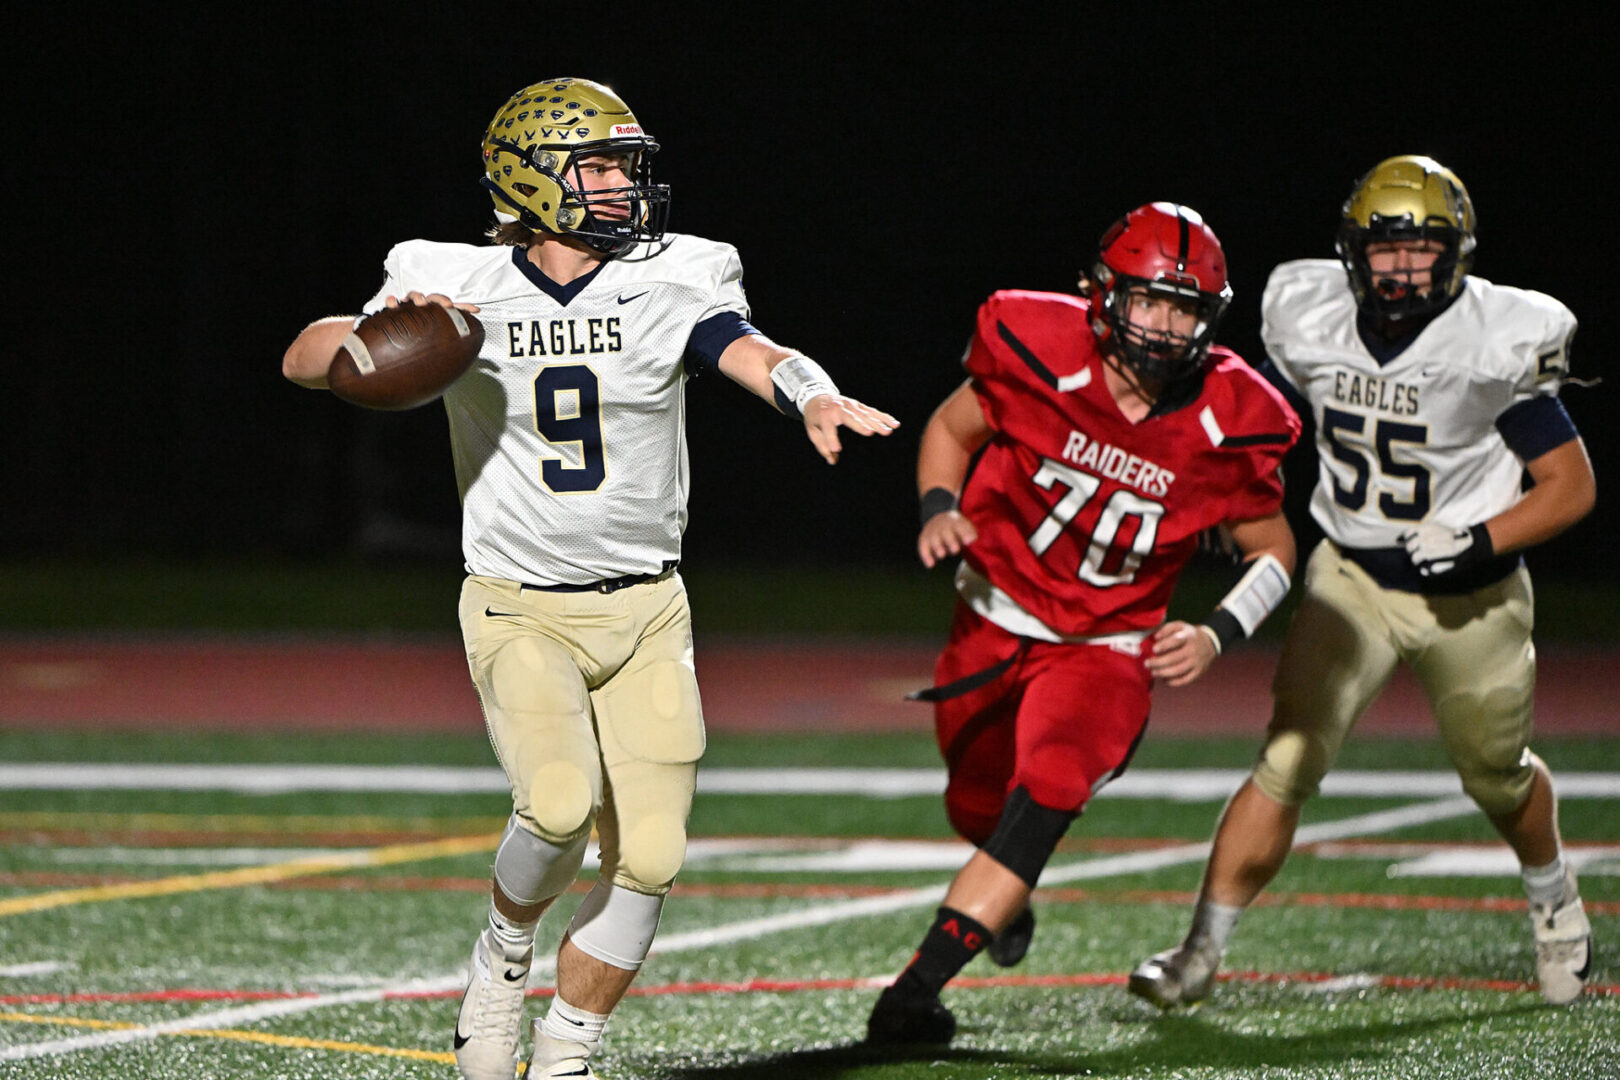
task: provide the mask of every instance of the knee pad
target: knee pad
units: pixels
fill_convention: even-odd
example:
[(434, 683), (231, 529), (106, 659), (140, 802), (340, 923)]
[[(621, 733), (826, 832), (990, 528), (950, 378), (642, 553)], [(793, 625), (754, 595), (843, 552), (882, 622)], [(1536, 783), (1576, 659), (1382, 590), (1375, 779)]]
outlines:
[(663, 894), (668, 891), (684, 862), (687, 838), (684, 817), (672, 812), (638, 815), (636, 820), (628, 822), (621, 820), (620, 845), (613, 880), (618, 884), (639, 892)]
[(528, 813), (539, 835), (558, 846), (568, 846), (586, 841), (597, 813), (589, 779), (577, 762), (565, 758), (541, 765), (530, 774), (527, 804)]
[(589, 833), (601, 796), (601, 762), (583, 681), (560, 649), (533, 638), (522, 638), (505, 643), (472, 669), (493, 743), (513, 790), (515, 808), (531, 831), (558, 846), (567, 846)]
[(1527, 680), (1451, 694), (1435, 702), (1435, 710), (1448, 751), (1465, 791), (1487, 815), (1500, 816), (1516, 810), (1529, 795), (1539, 759), (1528, 749), (1531, 726), (1531, 683)]
[(1034, 802), (1027, 789), (1020, 785), (1008, 796), (995, 831), (982, 848), (985, 853), (1010, 870), (1033, 889), (1056, 845), (1076, 816), (1076, 812), (1051, 809)]
[(1307, 733), (1297, 730), (1285, 730), (1273, 733), (1267, 742), (1252, 772), (1256, 786), (1271, 799), (1285, 806), (1299, 806), (1318, 793), (1321, 780), (1330, 765), (1327, 750)]
[(611, 966), (630, 971), (637, 971), (647, 956), (659, 922), (664, 895), (644, 893), (609, 884), (599, 879), (574, 915), (567, 936), (581, 951)]
[(661, 764), (642, 761), (625, 763), (611, 769), (612, 789), (597, 824), (602, 852), (602, 877), (635, 892), (654, 894), (667, 893), (684, 861), (687, 839), (686, 824), (697, 772), (694, 764)]
[(1515, 765), (1503, 768), (1494, 768), (1482, 761), (1458, 762), (1459, 777), (1465, 792), (1488, 816), (1497, 817), (1510, 814), (1521, 806), (1530, 795), (1539, 758), (1526, 748)]
[(494, 881), (502, 892), (515, 903), (526, 906), (548, 900), (562, 893), (577, 879), (588, 842), (588, 833), (562, 846), (551, 843), (524, 828), (515, 815), (508, 822), (496, 852), (494, 863)]

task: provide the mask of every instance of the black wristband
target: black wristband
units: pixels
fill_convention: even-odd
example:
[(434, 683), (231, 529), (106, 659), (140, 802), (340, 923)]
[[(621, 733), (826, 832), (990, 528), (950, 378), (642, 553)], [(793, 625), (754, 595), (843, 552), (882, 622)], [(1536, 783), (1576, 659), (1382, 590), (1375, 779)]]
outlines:
[(1201, 624), (1213, 631), (1219, 642), (1223, 654), (1232, 645), (1247, 638), (1242, 625), (1235, 616), (1223, 608), (1216, 608)]
[(920, 523), (925, 524), (934, 516), (956, 509), (958, 504), (956, 495), (944, 487), (936, 486), (923, 493), (920, 499)]
[(1473, 563), (1487, 561), (1495, 556), (1494, 545), (1487, 527), (1485, 523), (1481, 522), (1471, 527), (1470, 531), (1473, 543), (1468, 562)]

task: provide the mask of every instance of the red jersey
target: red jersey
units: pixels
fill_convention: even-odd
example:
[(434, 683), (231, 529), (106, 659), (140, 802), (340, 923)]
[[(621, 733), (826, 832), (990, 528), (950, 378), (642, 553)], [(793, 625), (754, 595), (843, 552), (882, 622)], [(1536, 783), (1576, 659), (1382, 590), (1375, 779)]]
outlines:
[(967, 480), (959, 509), (977, 528), (980, 538), (964, 552), (968, 563), (1053, 631), (1064, 635), (1091, 636), (1153, 629), (1163, 622), (1176, 577), (1196, 549), (1198, 533), (1219, 523), (1260, 518), (1277, 512), (1282, 500), (1281, 459), (1300, 434), (1300, 421), (1283, 397), (1239, 357), (1220, 346), (1211, 349), (1196, 398), (1133, 424), (1124, 417), (1105, 383), (1103, 358), (1089, 325), (1087, 301), (1070, 295), (1003, 290), (983, 304), (965, 363), (984, 414), (996, 431)]

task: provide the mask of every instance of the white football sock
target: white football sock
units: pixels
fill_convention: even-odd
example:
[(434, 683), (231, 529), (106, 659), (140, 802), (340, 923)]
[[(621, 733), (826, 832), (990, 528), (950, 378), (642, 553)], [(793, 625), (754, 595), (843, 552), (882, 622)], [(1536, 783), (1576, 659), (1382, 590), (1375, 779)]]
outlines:
[(1547, 907), (1556, 907), (1566, 899), (1566, 870), (1562, 852), (1552, 862), (1542, 867), (1521, 867), (1521, 875), (1528, 898), (1532, 904)]
[(1245, 908), (1237, 906), (1229, 906), (1201, 900), (1195, 908), (1192, 926), (1187, 936), (1187, 944), (1197, 949), (1207, 949), (1218, 954), (1224, 954), (1227, 941)]
[(539, 919), (526, 922), (519, 922), (509, 919), (497, 910), (492, 900), (489, 913), (489, 926), (492, 937), (508, 956), (520, 955), (532, 947), (536, 933)]
[(535, 1041), (533, 1065), (543, 1067), (568, 1058), (589, 1056), (600, 1048), (604, 1030), (610, 1015), (587, 1012), (571, 1005), (559, 996), (555, 997), (544, 1020), (535, 1024), (533, 1030)]

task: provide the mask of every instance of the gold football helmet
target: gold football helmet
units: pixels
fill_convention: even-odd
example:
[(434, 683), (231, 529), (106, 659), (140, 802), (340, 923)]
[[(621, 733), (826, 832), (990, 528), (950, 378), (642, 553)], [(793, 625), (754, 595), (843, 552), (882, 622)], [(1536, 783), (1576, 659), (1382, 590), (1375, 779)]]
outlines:
[[(1476, 219), (1472, 202), (1461, 180), (1449, 169), (1425, 155), (1404, 155), (1386, 159), (1360, 178), (1342, 210), (1335, 248), (1348, 273), (1358, 304), (1388, 322), (1433, 313), (1459, 295), (1474, 258)], [(1366, 256), (1367, 243), (1404, 239), (1437, 240), (1444, 249), (1432, 268), (1429, 288), (1419, 291), (1397, 277), (1383, 276), (1375, 281)]]
[[(670, 194), (668, 186), (651, 184), (649, 159), (660, 145), (644, 132), (628, 105), (608, 87), (584, 79), (562, 78), (537, 83), (519, 91), (494, 115), (483, 141), (484, 186), (491, 193), (498, 219), (517, 222), (533, 231), (574, 236), (610, 258), (628, 253), (637, 243), (655, 243), (663, 238)], [(596, 154), (624, 155), (628, 185), (587, 191), (580, 172), (581, 160)]]

